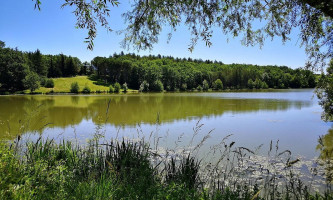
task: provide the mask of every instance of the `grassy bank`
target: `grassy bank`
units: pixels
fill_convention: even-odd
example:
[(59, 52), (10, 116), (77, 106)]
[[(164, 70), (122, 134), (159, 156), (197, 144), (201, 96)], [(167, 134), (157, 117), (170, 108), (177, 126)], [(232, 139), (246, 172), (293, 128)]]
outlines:
[(189, 153), (177, 154), (171, 151), (161, 154), (142, 140), (138, 142), (113, 140), (106, 142), (101, 142), (97, 139), (91, 140), (84, 146), (68, 141), (56, 143), (52, 140), (43, 141), (40, 137), (36, 142), (22, 143), (18, 140), (8, 143), (0, 142), (0, 199), (245, 199), (249, 200), (264, 199), (333, 199), (333, 193), (329, 186), (320, 193), (315, 192), (308, 182), (303, 182), (291, 169), (293, 162), (285, 162), (285, 171), (276, 172), (263, 169), (256, 172), (266, 178), (255, 179), (247, 177), (249, 166), (243, 168), (244, 162), (251, 150), (244, 148), (233, 148), (234, 143), (224, 144), (219, 149), (220, 159), (213, 165), (205, 165), (195, 157), (195, 149), (200, 148), (201, 142)]
[[(86, 87), (90, 88), (91, 92), (94, 93), (105, 93), (109, 92), (109, 87), (105, 85), (99, 85), (98, 86), (97, 81), (90, 80), (88, 76), (76, 76), (76, 77), (56, 78), (51, 78), (54, 82), (54, 87), (52, 88), (41, 87), (34, 92), (39, 93), (52, 93), (50, 92), (59, 93), (70, 93), (71, 85), (72, 83), (77, 82), (79, 86), (79, 92), (83, 92), (81, 91)], [(129, 89), (128, 92), (133, 92), (136, 90), (133, 90)], [(26, 93), (30, 92), (31, 91), (27, 90)]]

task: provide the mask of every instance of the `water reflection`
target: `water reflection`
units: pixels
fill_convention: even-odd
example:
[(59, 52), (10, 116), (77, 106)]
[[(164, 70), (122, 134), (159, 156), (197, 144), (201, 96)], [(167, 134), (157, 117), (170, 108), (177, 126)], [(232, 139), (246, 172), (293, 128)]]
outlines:
[[(0, 97), (0, 138), (13, 138), (17, 135), (32, 131), (36, 131), (42, 133), (46, 126), (65, 128), (71, 125), (76, 125), (85, 120), (92, 120), (95, 124), (100, 123), (107, 123), (116, 126), (121, 126), (132, 127), (139, 123), (152, 124), (156, 122), (156, 117), (159, 112), (159, 122), (172, 122), (178, 120), (183, 120), (201, 117), (210, 117), (221, 116), (225, 113), (273, 112), (295, 108), (299, 109), (311, 106), (313, 102), (306, 100), (271, 99), (241, 98), (223, 98), (216, 93), (211, 95), (181, 94), (150, 94), (128, 95), (98, 96), (4, 96)], [(109, 105), (108, 113), (106, 113), (108, 105)]]

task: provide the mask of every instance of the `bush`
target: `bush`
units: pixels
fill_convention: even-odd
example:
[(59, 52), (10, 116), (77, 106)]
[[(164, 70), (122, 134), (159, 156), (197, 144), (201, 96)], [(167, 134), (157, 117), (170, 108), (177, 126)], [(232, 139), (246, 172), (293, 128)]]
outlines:
[(78, 82), (73, 82), (71, 85), (70, 92), (73, 93), (79, 93), (79, 87)]
[(147, 81), (143, 81), (140, 86), (139, 91), (142, 92), (148, 92), (149, 90), (149, 83)]
[(109, 93), (114, 93), (115, 90), (113, 86), (111, 84), (109, 87)]
[(214, 85), (214, 89), (218, 90), (222, 90), (223, 88), (223, 84), (221, 80), (220, 79), (216, 79), (218, 80), (215, 80)]
[(201, 91), (203, 90), (202, 86), (200, 84), (196, 89), (196, 90)]
[(162, 92), (164, 89), (163, 83), (159, 80), (156, 80), (153, 85), (153, 91)]
[(44, 87), (49, 88), (53, 88), (54, 86), (54, 81), (51, 79), (47, 79), (45, 82)]
[(128, 89), (127, 83), (125, 82), (122, 86), (123, 92), (126, 93)]
[(82, 91), (82, 93), (86, 93), (87, 94), (91, 92), (90, 88), (87, 86), (85, 86)]
[(114, 91), (115, 93), (119, 93), (121, 89), (121, 86), (117, 81), (114, 85)]
[(208, 91), (209, 87), (209, 85), (207, 81), (208, 80), (204, 80), (203, 82), (203, 86), (202, 87), (204, 91)]
[(45, 87), (46, 83), (47, 80), (49, 80), (45, 77), (40, 77), (40, 86)]

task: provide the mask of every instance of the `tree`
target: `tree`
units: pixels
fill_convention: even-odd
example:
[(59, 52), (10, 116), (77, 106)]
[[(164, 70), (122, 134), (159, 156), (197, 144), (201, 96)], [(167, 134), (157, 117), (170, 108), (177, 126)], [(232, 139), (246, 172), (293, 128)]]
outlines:
[(4, 44), (6, 43), (0, 40), (0, 48), (5, 48), (6, 45)]
[(122, 86), (123, 91), (125, 94), (128, 90), (128, 87), (126, 81)]
[(148, 92), (149, 90), (149, 83), (147, 81), (143, 81), (140, 85), (139, 91), (142, 92)]
[(153, 84), (152, 88), (153, 86), (152, 90), (158, 92), (163, 92), (164, 88), (163, 84), (160, 80), (156, 80)]
[(223, 88), (223, 84), (221, 80), (219, 79), (217, 79), (214, 83), (214, 89), (218, 90), (222, 90)]
[[(281, 38), (283, 42), (287, 41), (292, 30), (297, 27), (300, 31), (299, 37), (302, 45), (304, 45), (309, 56), (313, 63), (324, 63), (326, 59), (332, 57), (333, 45), (333, 1), (329, 0), (296, 0), (292, 1), (288, 0), (253, 0), (217, 1), (195, 0), (191, 1), (183, 0), (178, 1), (170, 0), (163, 1), (135, 0), (130, 10), (123, 14), (124, 18), (128, 25), (124, 32), (123, 46), (133, 45), (138, 49), (151, 49), (154, 44), (158, 42), (158, 37), (164, 27), (170, 26), (172, 31), (175, 31), (178, 26), (185, 24), (191, 31), (192, 36), (189, 50), (192, 51), (198, 40), (203, 39), (209, 47), (211, 44), (212, 31), (214, 27), (220, 27), (223, 33), (235, 37), (242, 36), (242, 44), (252, 46), (258, 44), (261, 46), (267, 38), (273, 38), (277, 36)], [(65, 0), (62, 7), (69, 6), (74, 6), (74, 13), (77, 18), (76, 27), (88, 30), (88, 36), (86, 40), (89, 49), (93, 49), (93, 41), (96, 36), (96, 29), (97, 21), (108, 30), (112, 32), (107, 19), (110, 13), (110, 6), (118, 6), (118, 0), (107, 0), (101, 1), (89, 0), (85, 1), (79, 0)], [(35, 2), (35, 8), (40, 9), (41, 0), (31, 0)], [(254, 21), (262, 21), (260, 26), (253, 26)]]
[(30, 70), (32, 70), (36, 73), (41, 76), (47, 76), (48, 69), (42, 54), (41, 53), (39, 49), (37, 49), (34, 53), (30, 52), (27, 54), (30, 61)]
[(207, 81), (208, 80), (204, 80), (202, 83), (202, 86), (203, 90), (207, 91), (209, 89), (209, 85)]
[(316, 90), (317, 96), (319, 99), (319, 104), (323, 107), (324, 111), (322, 114), (322, 119), (326, 121), (333, 121), (333, 59), (331, 59), (329, 67), (327, 69), (327, 74), (321, 74), (320, 79), (319, 77), (318, 85)]
[(40, 87), (39, 78), (38, 74), (34, 72), (30, 71), (27, 75), (23, 81), (24, 84), (26, 88), (30, 89), (32, 94), (36, 89), (38, 89)]
[(23, 83), (23, 79), (26, 77), (28, 70), (29, 72), (29, 67), (27, 64), (27, 60), (23, 53), (17, 50), (12, 49), (8, 48), (0, 48), (0, 84), (2, 85), (0, 89), (6, 91), (12, 91), (12, 92), (25, 89), (25, 87)]

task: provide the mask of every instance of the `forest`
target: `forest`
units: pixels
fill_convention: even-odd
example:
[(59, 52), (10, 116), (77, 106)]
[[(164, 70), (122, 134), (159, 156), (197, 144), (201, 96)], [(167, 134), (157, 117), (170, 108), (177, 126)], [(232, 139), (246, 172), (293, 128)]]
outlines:
[(24, 52), (17, 49), (6, 47), (4, 42), (0, 41), (0, 92), (8, 92), (12, 93), (28, 89), (33, 90), (48, 83), (49, 78), (66, 77), (73, 77), (79, 75), (87, 75), (99, 84), (110, 85), (115, 83), (126, 84), (129, 88), (141, 91), (171, 91), (206, 90), (213, 89), (217, 90), (228, 89), (252, 89), (281, 88), (314, 88), (316, 85), (316, 75), (311, 71), (300, 68), (292, 69), (286, 66), (262, 66), (246, 64), (225, 64), (220, 61), (216, 61), (186, 58), (176, 58), (169, 56), (154, 55), (144, 56), (133, 54), (115, 53), (107, 57), (96, 57), (90, 62), (81, 62), (79, 58), (62, 54), (54, 55), (44, 55), (38, 49), (34, 52)]

